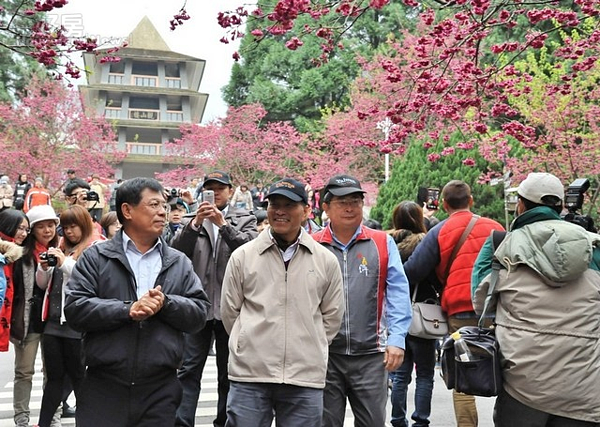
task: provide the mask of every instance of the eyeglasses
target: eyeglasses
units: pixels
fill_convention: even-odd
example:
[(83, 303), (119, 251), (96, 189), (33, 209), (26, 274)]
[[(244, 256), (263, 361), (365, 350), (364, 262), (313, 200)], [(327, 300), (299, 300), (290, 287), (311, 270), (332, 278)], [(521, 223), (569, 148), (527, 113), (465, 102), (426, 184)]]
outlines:
[(336, 199), (331, 201), (330, 204), (343, 208), (357, 208), (362, 206), (364, 202), (365, 201), (361, 198), (349, 198), (345, 199)]
[(149, 207), (150, 209), (154, 211), (158, 211), (162, 208), (163, 209), (168, 213), (170, 212), (170, 205), (167, 204), (163, 202), (160, 202), (156, 200), (150, 202), (145, 204), (145, 206)]
[(29, 234), (31, 231), (31, 229), (26, 227), (20, 226), (17, 228), (18, 233), (19, 232), (25, 232), (23, 233)]

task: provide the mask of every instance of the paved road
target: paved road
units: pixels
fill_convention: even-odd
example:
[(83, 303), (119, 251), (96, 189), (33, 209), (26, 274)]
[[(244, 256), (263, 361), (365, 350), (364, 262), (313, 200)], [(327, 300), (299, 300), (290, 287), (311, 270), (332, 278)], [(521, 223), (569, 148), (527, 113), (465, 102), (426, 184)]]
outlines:
[[(207, 364), (202, 387), (202, 391), (196, 414), (196, 427), (212, 427), (212, 421), (216, 413), (217, 390), (216, 385), (216, 369), (214, 358), (210, 358)], [(13, 351), (6, 353), (0, 353), (0, 427), (14, 426), (12, 406), (12, 373), (14, 358)], [(451, 393), (445, 386), (440, 376), (436, 373), (431, 420), (431, 427), (448, 427), (456, 425), (454, 421)], [(41, 360), (38, 355), (31, 402), (32, 418), (32, 424), (37, 422), (42, 394)], [(493, 427), (492, 413), (494, 398), (477, 398), (480, 421), (479, 427)], [(350, 427), (354, 425), (351, 411), (348, 408), (345, 427)], [(63, 426), (75, 426), (74, 419), (63, 419)], [(409, 414), (412, 410), (413, 388), (411, 387), (409, 397)], [(392, 410), (388, 403), (388, 412)]]

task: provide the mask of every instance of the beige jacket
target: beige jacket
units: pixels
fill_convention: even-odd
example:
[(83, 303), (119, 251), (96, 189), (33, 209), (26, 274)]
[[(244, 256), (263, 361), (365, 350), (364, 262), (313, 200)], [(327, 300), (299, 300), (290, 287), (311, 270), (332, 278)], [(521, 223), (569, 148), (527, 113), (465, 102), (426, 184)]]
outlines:
[(223, 324), (230, 335), (229, 346), (229, 379), (233, 381), (287, 384), (304, 387), (324, 388), (328, 357), (328, 346), (339, 330), (344, 310), (342, 277), (339, 264), (333, 254), (313, 240), (306, 232), (302, 230), (298, 247), (286, 270), (280, 250), (271, 239), (269, 231), (265, 230), (254, 240), (241, 246), (232, 255), (226, 269), (222, 290), (221, 313)]
[[(508, 234), (494, 254), (504, 268), (500, 270), (494, 293), (497, 301), (496, 314), (496, 336), (500, 348), (505, 390), (515, 399), (532, 408), (558, 416), (596, 423), (600, 422), (600, 272), (590, 267), (594, 248), (600, 241), (600, 237), (565, 221), (539, 221), (515, 230)], [(479, 313), (482, 309), (491, 278), (489, 274), (475, 291), (474, 306)]]

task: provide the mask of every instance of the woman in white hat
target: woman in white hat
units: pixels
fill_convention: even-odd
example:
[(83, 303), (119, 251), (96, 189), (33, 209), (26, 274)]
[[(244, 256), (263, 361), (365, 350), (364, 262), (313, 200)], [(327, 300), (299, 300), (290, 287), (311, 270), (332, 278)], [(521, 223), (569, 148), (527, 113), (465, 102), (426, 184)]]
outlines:
[(77, 399), (85, 371), (82, 349), (82, 334), (72, 329), (66, 320), (64, 310), (65, 288), (77, 259), (91, 244), (100, 241), (95, 233), (92, 219), (87, 210), (80, 205), (72, 205), (62, 212), (60, 218), (63, 234), (58, 248), (48, 248), (48, 254), (56, 257), (56, 265), (52, 267), (47, 260), (42, 260), (36, 274), (36, 284), (45, 291), (42, 319), (46, 322), (42, 339), (42, 349), (46, 379), (40, 412), (38, 427), (50, 427), (55, 413), (63, 397), (65, 380), (70, 380)]
[(29, 406), (32, 386), (32, 380), (35, 370), (35, 361), (43, 328), (41, 311), (44, 291), (35, 285), (35, 275), (39, 264), (40, 256), (46, 256), (49, 248), (58, 246), (58, 237), (56, 231), (59, 220), (51, 205), (39, 205), (31, 208), (27, 213), (31, 232), (24, 242), (24, 256), (14, 264), (14, 288), (13, 309), (11, 319), (11, 341), (14, 345), (15, 353), (15, 373), (13, 395), (14, 419), (16, 426), (28, 426), (30, 419), (30, 410)]

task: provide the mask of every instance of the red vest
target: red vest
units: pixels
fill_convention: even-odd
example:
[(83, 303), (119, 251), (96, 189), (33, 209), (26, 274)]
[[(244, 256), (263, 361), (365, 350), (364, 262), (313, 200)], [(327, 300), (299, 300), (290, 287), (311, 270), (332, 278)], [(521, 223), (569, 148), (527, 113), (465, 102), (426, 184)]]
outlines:
[(471, 276), (473, 266), (481, 248), (492, 230), (505, 230), (500, 223), (487, 218), (479, 218), (453, 261), (448, 277), (444, 277), (449, 259), (454, 248), (471, 219), (473, 214), (468, 211), (460, 211), (451, 215), (442, 227), (437, 238), (440, 251), (440, 262), (436, 268), (436, 274), (441, 283), (445, 283), (442, 298), (442, 306), (448, 315), (464, 312), (473, 311), (471, 296)]

